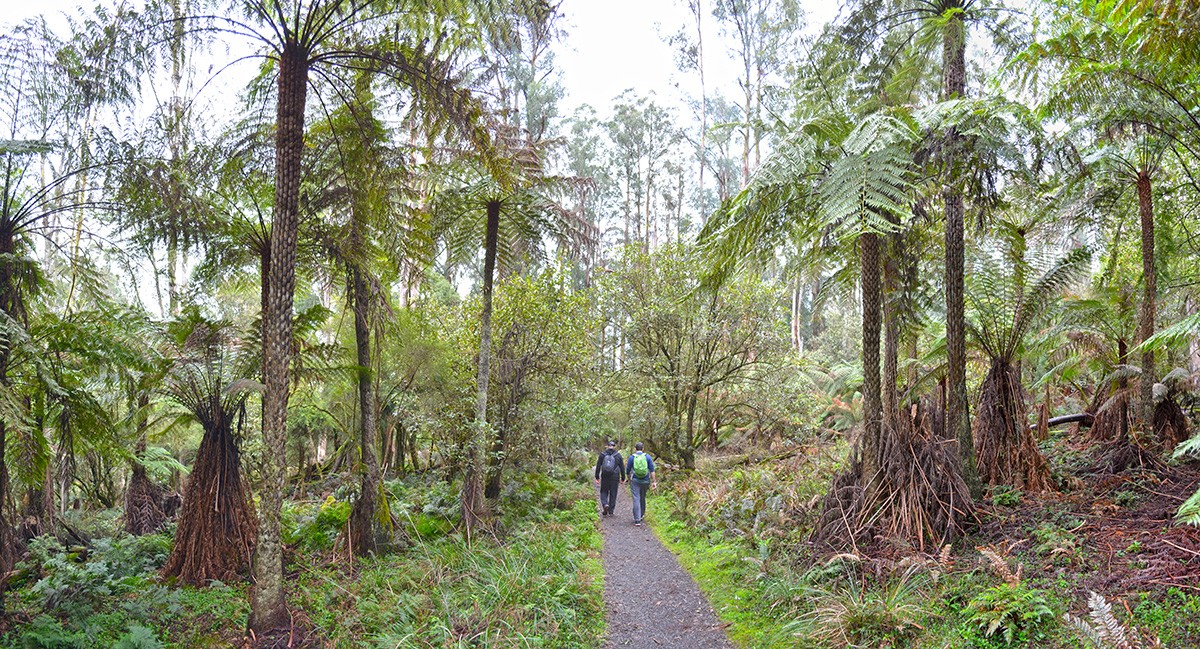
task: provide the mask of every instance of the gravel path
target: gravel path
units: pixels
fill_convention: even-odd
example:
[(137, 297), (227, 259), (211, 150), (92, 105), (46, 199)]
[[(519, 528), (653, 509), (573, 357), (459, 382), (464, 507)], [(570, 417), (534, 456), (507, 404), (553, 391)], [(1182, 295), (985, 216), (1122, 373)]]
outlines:
[[(628, 485), (621, 485), (615, 516), (601, 518), (600, 526), (604, 541), (602, 554), (605, 574), (604, 598), (606, 603), (608, 627), (605, 649), (624, 647), (644, 647), (668, 649), (733, 649), (710, 605), (689, 574), (683, 570), (672, 553), (663, 546), (647, 524), (636, 528), (632, 523), (632, 504)], [(653, 517), (656, 513), (650, 508), (648, 516)]]

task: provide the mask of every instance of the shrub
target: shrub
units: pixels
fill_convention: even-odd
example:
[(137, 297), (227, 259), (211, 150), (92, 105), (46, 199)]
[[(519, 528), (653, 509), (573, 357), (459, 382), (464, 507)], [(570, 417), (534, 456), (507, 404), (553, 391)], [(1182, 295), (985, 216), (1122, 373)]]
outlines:
[(290, 504), (285, 507), (284, 516), (285, 522), (283, 536), (284, 542), (303, 550), (318, 552), (330, 549), (338, 535), (345, 529), (352, 509), (351, 503), (336, 499), (330, 494), (320, 506), (313, 509), (311, 505)]
[(1008, 485), (998, 485), (993, 489), (992, 496), (993, 505), (998, 507), (1002, 506), (1009, 507), (1019, 504), (1021, 495), (1020, 491)]
[(926, 575), (914, 566), (875, 589), (868, 588), (859, 576), (849, 576), (836, 588), (813, 587), (809, 594), (816, 603), (815, 609), (793, 624), (791, 628), (806, 630), (810, 639), (837, 647), (867, 646), (884, 648), (910, 646), (909, 640), (922, 629), (921, 620), (929, 615), (921, 602)]
[(1011, 549), (1011, 544), (1006, 548), (978, 547), (988, 566), (1003, 582), (980, 593), (967, 603), (967, 611), (971, 613), (968, 623), (974, 625), (988, 638), (998, 637), (1007, 645), (1043, 637), (1045, 625), (1054, 619), (1054, 613), (1049, 607), (1046, 597), (1042, 591), (1028, 588), (1021, 581), (1021, 566), (1014, 572), (1010, 568), (1004, 554)]
[(16, 640), (15, 646), (21, 649), (81, 649), (86, 646), (88, 639), (86, 635), (80, 632), (66, 630), (59, 621), (48, 615), (40, 615), (31, 621)]
[(1055, 617), (1042, 591), (1031, 589), (1019, 583), (1006, 582), (984, 590), (967, 604), (967, 609), (971, 614), (969, 622), (977, 627), (988, 638), (999, 637), (1008, 645), (1027, 642), (1044, 636), (1044, 627)]
[(1042, 522), (1031, 532), (1037, 543), (1033, 549), (1038, 555), (1047, 556), (1055, 563), (1069, 563), (1079, 553), (1080, 545), (1078, 536), (1072, 531), (1049, 522)]
[(143, 585), (146, 578), (162, 565), (170, 551), (170, 539), (162, 535), (147, 535), (97, 539), (90, 550), (83, 548), (66, 548), (55, 538), (47, 535), (31, 541), (25, 568), (42, 576), (30, 590), (41, 599), (44, 609), (61, 609), (65, 612), (86, 614), (105, 597), (127, 593)]

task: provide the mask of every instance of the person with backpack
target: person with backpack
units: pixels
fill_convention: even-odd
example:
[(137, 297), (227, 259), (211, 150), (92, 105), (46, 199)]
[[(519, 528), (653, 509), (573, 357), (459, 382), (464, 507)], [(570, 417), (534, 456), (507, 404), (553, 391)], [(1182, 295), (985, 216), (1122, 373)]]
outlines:
[(624, 483), (627, 478), (622, 456), (615, 448), (617, 442), (609, 440), (607, 444), (607, 448), (599, 455), (595, 470), (595, 479), (600, 488), (602, 511), (602, 516), (610, 516), (614, 514), (619, 485)]
[(629, 457), (626, 470), (628, 476), (633, 503), (634, 525), (641, 526), (646, 510), (646, 491), (648, 487), (657, 488), (653, 459), (643, 451), (644, 446), (642, 442), (637, 442), (635, 446), (635, 452)]

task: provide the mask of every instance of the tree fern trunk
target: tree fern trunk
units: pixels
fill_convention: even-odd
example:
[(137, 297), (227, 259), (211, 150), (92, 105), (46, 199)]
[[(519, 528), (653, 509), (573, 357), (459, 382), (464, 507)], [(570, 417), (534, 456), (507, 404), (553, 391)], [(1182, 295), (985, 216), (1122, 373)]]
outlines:
[[(957, 440), (965, 480), (974, 499), (981, 495), (981, 485), (975, 459), (970, 421), (966, 379), (966, 359), (964, 297), (964, 200), (960, 191), (951, 186), (943, 194), (946, 220), (945, 245), (946, 338), (947, 344), (947, 389), (946, 434)], [(950, 14), (943, 36), (943, 99), (959, 98), (964, 94), (966, 69), (965, 60), (966, 32), (962, 13)], [(960, 137), (951, 131), (949, 146), (952, 151), (959, 145)]]
[(904, 233), (898, 230), (888, 235), (888, 248), (883, 270), (884, 291), (883, 296), (884, 339), (882, 390), (883, 421), (887, 431), (897, 431), (898, 399), (898, 364), (900, 340), (900, 316), (899, 312), (901, 284), (900, 267), (902, 257), (904, 253)]
[[(1136, 182), (1141, 230), (1141, 246), (1143, 273), (1143, 296), (1139, 316), (1138, 339), (1139, 345), (1154, 334), (1156, 310), (1155, 229), (1151, 177), (1145, 169), (1139, 171)], [(1155, 372), (1155, 353), (1147, 348), (1142, 354), (1142, 373), (1140, 383), (1140, 405), (1139, 414), (1141, 421), (1140, 429), (1148, 433), (1153, 433), (1153, 385), (1156, 379)]]
[[(368, 320), (369, 300), (366, 278), (361, 266), (361, 259), (356, 259), (351, 274), (356, 343), (360, 423), (361, 489), (352, 513), (350, 534), (351, 546), (355, 554), (361, 556), (375, 551), (375, 524), (377, 504), (380, 492), (380, 472), (374, 449), (377, 432), (370, 344), (370, 329)], [(355, 220), (354, 249), (361, 252), (362, 235), (358, 230), (358, 218), (356, 214)]]
[[(239, 454), (232, 429), (232, 413), (224, 412), (219, 405), (204, 426), (204, 433), (192, 472), (187, 484), (172, 551), (160, 573), (165, 577), (177, 577), (181, 582), (203, 587), (213, 580), (234, 583), (250, 563), (255, 524), (247, 488), (241, 474)], [(214, 402), (220, 404), (220, 395), (215, 395)], [(286, 618), (279, 626), (287, 624)]]
[(880, 339), (882, 302), (879, 235), (865, 232), (859, 239), (861, 262), (861, 279), (863, 300), (862, 335), (864, 429), (859, 448), (862, 461), (863, 485), (868, 488), (874, 482), (879, 460), (878, 456), (881, 438), (881, 424)]
[[(7, 425), (0, 420), (0, 619), (5, 611), (5, 586), (7, 579), (3, 578), (13, 567), (16, 557), (16, 544), (11, 524), (6, 515), (9, 511), (10, 488), (9, 477), (6, 463)], [(0, 233), (0, 308), (11, 318), (17, 319), (17, 310), (16, 287), (14, 283), (13, 255), (15, 244), (13, 232), (10, 228), (4, 228)], [(10, 382), (7, 372), (10, 360), (11, 348), (9, 344), (0, 345), (0, 386), (9, 386)]]
[(487, 406), (490, 363), (491, 322), (493, 287), (498, 247), (498, 237), (500, 202), (494, 200), (487, 202), (487, 210), (481, 316), (480, 345), (478, 357), (477, 392), (475, 419), (476, 430), (472, 431), (468, 441), (461, 498), (463, 523), (468, 530), (476, 528), (486, 512), (482, 476), (483, 469), (480, 449), (487, 426)]
[[(6, 450), (7, 434), (6, 426), (0, 421), (0, 574), (7, 575), (13, 566), (15, 550), (11, 527), (6, 515), (9, 496), (9, 478), (7, 469), (4, 459)], [(5, 614), (5, 589), (6, 579), (0, 579), (0, 618)], [(0, 361), (0, 366), (7, 364), (5, 359)], [(4, 370), (0, 367), (0, 380)], [(7, 350), (3, 353), (7, 357)]]
[(286, 481), (286, 426), (292, 334), (292, 321), (299, 197), (308, 70), (308, 51), (290, 39), (284, 46), (279, 63), (276, 138), (276, 182), (270, 248), (268, 307), (263, 314), (263, 372), (265, 388), (263, 399), (263, 459), (260, 520), (254, 558), (254, 586), (252, 590), (249, 628), (258, 635), (286, 626), (290, 620), (285, 601), (280, 521), (282, 499)]

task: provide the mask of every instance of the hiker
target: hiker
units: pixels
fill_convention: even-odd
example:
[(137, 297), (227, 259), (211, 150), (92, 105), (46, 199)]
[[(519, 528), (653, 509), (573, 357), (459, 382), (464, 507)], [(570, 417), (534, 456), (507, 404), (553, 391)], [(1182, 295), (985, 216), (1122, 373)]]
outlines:
[(595, 469), (595, 479), (600, 488), (602, 511), (602, 516), (611, 516), (614, 512), (618, 493), (619, 485), (626, 481), (626, 473), (622, 456), (616, 449), (616, 442), (611, 440), (607, 444), (607, 448), (599, 455)]
[(644, 444), (638, 441), (635, 445), (635, 452), (628, 459), (626, 470), (628, 476), (633, 503), (634, 525), (641, 526), (646, 510), (646, 491), (648, 486), (653, 488), (657, 487), (654, 464), (652, 458), (643, 452)]

